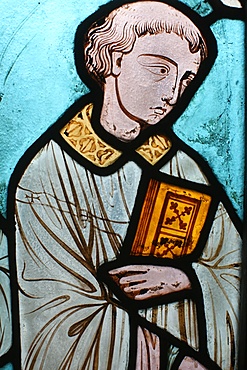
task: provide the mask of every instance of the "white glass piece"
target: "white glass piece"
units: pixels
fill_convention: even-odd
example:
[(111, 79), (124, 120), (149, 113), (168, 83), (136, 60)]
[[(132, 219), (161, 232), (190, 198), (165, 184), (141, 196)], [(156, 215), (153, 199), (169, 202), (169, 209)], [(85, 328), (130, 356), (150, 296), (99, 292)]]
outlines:
[(7, 238), (0, 229), (0, 308), (1, 306), (0, 313), (0, 355), (5, 354), (9, 349), (11, 345), (12, 341), (12, 331), (11, 318), (10, 295), (9, 267), (7, 252)]
[(239, 0), (221, 0), (223, 4), (229, 6), (237, 8), (242, 8), (242, 6)]

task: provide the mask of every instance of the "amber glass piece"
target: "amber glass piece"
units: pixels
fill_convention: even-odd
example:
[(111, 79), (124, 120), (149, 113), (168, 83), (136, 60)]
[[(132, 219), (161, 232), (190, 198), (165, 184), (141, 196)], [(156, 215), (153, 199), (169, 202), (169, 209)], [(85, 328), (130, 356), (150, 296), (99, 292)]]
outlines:
[(147, 192), (142, 209), (141, 214), (131, 252), (132, 255), (152, 256), (164, 258), (175, 258), (192, 253), (196, 246), (206, 219), (211, 201), (211, 196), (194, 190), (182, 188), (152, 179), (149, 184)]
[[(94, 131), (91, 125), (91, 117), (93, 108), (93, 104), (88, 104), (72, 119), (64, 126), (60, 132), (65, 141), (82, 156), (98, 167), (107, 167), (113, 163), (121, 156), (122, 152), (115, 149), (100, 138)], [(154, 135), (147, 139), (140, 147), (136, 149), (137, 153), (146, 159), (150, 164), (154, 165), (169, 151), (172, 145), (170, 140), (165, 135)]]
[(118, 151), (110, 146), (97, 136), (93, 130), (91, 124), (91, 117), (93, 106), (92, 104), (88, 104), (60, 131), (62, 136), (68, 144), (72, 146), (76, 151), (98, 167), (106, 167), (116, 161), (120, 156), (122, 152)]
[(149, 137), (147, 141), (136, 150), (136, 152), (146, 159), (149, 163), (153, 165), (157, 163), (163, 156), (165, 156), (170, 149), (172, 145), (171, 141), (165, 136), (163, 135), (156, 135)]

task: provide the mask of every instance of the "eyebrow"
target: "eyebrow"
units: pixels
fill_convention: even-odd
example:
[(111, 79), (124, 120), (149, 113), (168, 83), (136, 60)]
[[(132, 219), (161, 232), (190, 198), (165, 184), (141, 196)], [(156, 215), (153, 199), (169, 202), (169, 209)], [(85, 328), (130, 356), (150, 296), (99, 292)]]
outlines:
[(178, 67), (177, 63), (173, 60), (169, 58), (162, 55), (152, 54), (140, 54), (138, 57), (138, 58), (143, 56), (144, 57), (153, 57), (159, 59), (161, 59), (163, 61), (167, 61), (172, 64), (176, 67)]

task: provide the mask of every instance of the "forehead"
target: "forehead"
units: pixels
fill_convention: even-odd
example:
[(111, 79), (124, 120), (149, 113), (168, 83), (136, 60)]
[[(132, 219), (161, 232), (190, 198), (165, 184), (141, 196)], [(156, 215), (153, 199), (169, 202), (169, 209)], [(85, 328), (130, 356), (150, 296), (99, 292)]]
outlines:
[(201, 59), (199, 51), (195, 53), (191, 53), (187, 40), (182, 38), (174, 33), (168, 33), (164, 32), (159, 34), (149, 35), (149, 34), (141, 37), (136, 40), (134, 47), (131, 54), (137, 57), (142, 54), (147, 54), (161, 56), (165, 57), (175, 62), (179, 66), (183, 65), (188, 66), (193, 66), (198, 67)]

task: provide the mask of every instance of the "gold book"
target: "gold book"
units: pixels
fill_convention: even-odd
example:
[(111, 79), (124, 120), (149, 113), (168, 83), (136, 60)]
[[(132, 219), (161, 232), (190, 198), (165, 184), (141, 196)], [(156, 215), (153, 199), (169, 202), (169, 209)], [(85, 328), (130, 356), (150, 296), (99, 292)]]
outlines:
[(211, 196), (194, 190), (182, 188), (175, 185), (167, 184), (153, 179), (150, 180), (147, 192), (141, 212), (140, 218), (131, 251), (131, 255), (140, 256), (153, 256), (161, 258), (175, 258), (190, 254), (194, 251), (206, 220), (211, 200)]

